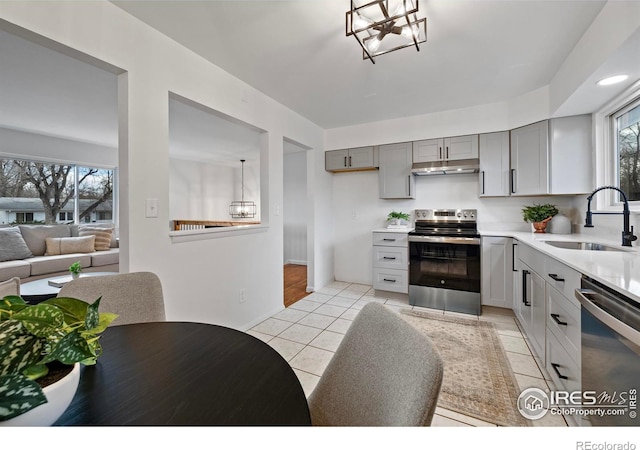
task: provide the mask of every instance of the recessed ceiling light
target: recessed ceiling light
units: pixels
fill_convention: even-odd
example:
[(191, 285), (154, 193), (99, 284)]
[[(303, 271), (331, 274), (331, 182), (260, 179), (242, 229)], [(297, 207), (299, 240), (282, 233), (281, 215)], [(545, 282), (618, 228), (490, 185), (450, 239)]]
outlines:
[(629, 75), (616, 75), (614, 76), (608, 77), (601, 80), (597, 82), (597, 85), (602, 86), (606, 86), (618, 83), (623, 81), (627, 79)]

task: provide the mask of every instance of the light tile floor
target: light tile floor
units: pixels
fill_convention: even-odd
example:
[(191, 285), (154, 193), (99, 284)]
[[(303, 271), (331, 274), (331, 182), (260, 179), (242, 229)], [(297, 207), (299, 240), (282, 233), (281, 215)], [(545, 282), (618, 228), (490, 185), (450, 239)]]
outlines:
[[(371, 286), (341, 282), (333, 282), (252, 328), (248, 333), (268, 343), (287, 360), (298, 377), (308, 398), (359, 310), (368, 302), (382, 303), (393, 310), (409, 309), (435, 311), (423, 308), (409, 306), (408, 301), (376, 296)], [(491, 321), (495, 325), (518, 384), (519, 392), (529, 387), (538, 387), (548, 392), (554, 385), (545, 370), (533, 356), (528, 342), (521, 332), (511, 311), (499, 308), (484, 307), (481, 317), (447, 312), (443, 314), (458, 315), (470, 319)], [(495, 424), (438, 407), (431, 426), (497, 426)], [(567, 426), (563, 417), (547, 414), (544, 418), (533, 422), (535, 426)]]

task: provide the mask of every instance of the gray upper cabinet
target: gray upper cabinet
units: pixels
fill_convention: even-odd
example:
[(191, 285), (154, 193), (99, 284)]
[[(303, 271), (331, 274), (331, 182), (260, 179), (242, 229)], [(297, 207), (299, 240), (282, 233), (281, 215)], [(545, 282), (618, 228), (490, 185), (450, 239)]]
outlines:
[(468, 135), (464, 136), (459, 136), (419, 141), (413, 142), (413, 161), (417, 163), (446, 160), (457, 160), (478, 158), (478, 135)]
[(592, 121), (591, 114), (572, 116), (553, 119), (549, 120), (549, 135), (551, 144), (550, 155), (550, 169), (549, 194), (575, 194), (590, 193), (594, 188), (592, 174)]
[(511, 196), (555, 194), (571, 194), (588, 193), (593, 189), (592, 178), (592, 150), (591, 115), (581, 115), (550, 119), (512, 130), (511, 135)]
[(411, 173), (412, 163), (413, 163), (412, 154), (412, 142), (395, 144), (383, 145), (379, 147), (379, 198), (386, 199), (415, 198), (415, 193), (414, 178)]
[(546, 120), (512, 130), (511, 131), (511, 195), (516, 196), (548, 194), (548, 149), (549, 145), (548, 134), (548, 121)]
[(509, 131), (483, 134), (479, 135), (479, 154), (480, 158), (479, 197), (504, 196), (509, 196), (510, 184), (510, 158)]
[(333, 172), (343, 171), (372, 170), (378, 168), (378, 158), (377, 149), (371, 145), (367, 147), (362, 147), (349, 149), (329, 151), (325, 152), (325, 170)]

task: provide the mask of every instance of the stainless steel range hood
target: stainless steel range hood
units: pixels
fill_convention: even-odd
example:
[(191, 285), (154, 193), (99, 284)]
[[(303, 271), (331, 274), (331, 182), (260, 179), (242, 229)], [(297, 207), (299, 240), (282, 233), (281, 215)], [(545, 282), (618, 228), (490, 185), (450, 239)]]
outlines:
[(479, 173), (479, 161), (478, 157), (473, 159), (455, 160), (436, 161), (417, 163), (412, 164), (412, 173), (417, 176), (440, 175)]

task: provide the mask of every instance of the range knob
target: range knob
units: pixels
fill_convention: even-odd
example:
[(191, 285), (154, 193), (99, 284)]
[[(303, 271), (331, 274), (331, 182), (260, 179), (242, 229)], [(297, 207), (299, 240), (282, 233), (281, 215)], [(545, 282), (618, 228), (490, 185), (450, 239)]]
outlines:
[(466, 217), (468, 216), (466, 212), (464, 214), (464, 218), (468, 218)]
[(457, 215), (458, 218), (461, 218), (462, 214), (461, 212), (458, 212)]

